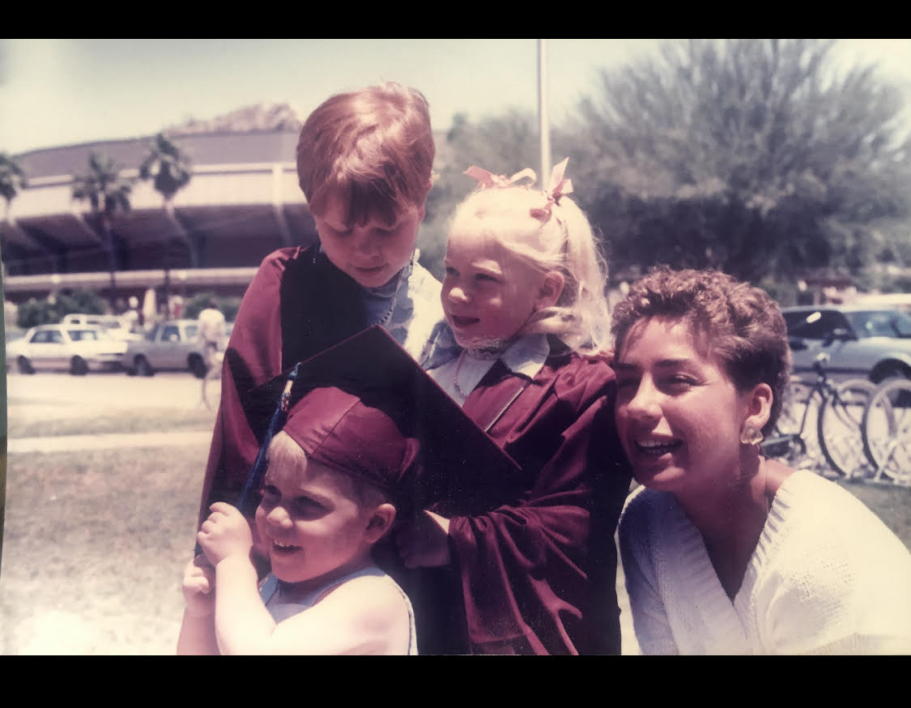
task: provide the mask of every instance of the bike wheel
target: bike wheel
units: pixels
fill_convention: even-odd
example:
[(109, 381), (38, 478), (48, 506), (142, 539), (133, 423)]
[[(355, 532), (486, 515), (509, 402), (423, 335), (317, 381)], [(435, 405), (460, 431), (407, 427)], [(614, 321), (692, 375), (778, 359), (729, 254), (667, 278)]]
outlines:
[(820, 447), (824, 457), (833, 471), (842, 476), (864, 475), (868, 468), (862, 440), (862, 430), (863, 414), (866, 406), (876, 390), (876, 385), (865, 379), (852, 379), (839, 384), (834, 385), (825, 397), (819, 411), (817, 431)]
[[(818, 445), (811, 434), (806, 434), (813, 429), (806, 426), (805, 420), (811, 418), (816, 406), (814, 402), (814, 384), (793, 376), (784, 394), (782, 408), (773, 433), (770, 437), (769, 443), (765, 448), (773, 457), (777, 457), (791, 467), (814, 467), (820, 455)], [(783, 447), (777, 441), (786, 441), (787, 445)]]
[(911, 483), (911, 381), (903, 379), (890, 379), (881, 384), (866, 406), (863, 417), (862, 426), (864, 451), (875, 470), (875, 477), (885, 477), (896, 483), (907, 484)]
[(809, 404), (813, 389), (812, 384), (793, 377), (785, 391), (782, 407), (776, 426), (782, 434), (791, 434), (799, 432), (805, 409)]

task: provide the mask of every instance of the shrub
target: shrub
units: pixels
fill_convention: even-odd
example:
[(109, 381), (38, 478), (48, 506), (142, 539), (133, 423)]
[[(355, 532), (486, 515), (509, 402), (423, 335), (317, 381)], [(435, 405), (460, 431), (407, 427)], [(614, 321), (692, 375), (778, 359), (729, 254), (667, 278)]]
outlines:
[(18, 326), (25, 329), (44, 324), (54, 324), (60, 322), (63, 316), (59, 314), (56, 308), (56, 304), (46, 300), (37, 300), (33, 298), (19, 306), (17, 322)]
[(104, 314), (106, 311), (106, 304), (103, 298), (94, 291), (86, 289), (76, 289), (71, 291), (58, 294), (56, 301), (58, 311), (62, 317), (68, 314), (74, 313), (91, 314)]
[(38, 300), (33, 298), (18, 307), (17, 325), (25, 329), (39, 325), (59, 323), (66, 315), (74, 313), (95, 314), (104, 314), (106, 310), (104, 301), (96, 292), (86, 289), (78, 289), (59, 293), (53, 300), (49, 299)]
[(195, 295), (186, 302), (183, 317), (190, 319), (196, 319), (201, 311), (207, 307), (210, 299), (214, 298), (218, 309), (224, 314), (227, 321), (233, 321), (236, 317), (237, 312), (240, 306), (241, 298), (235, 296), (229, 297), (222, 297), (210, 292), (203, 292)]

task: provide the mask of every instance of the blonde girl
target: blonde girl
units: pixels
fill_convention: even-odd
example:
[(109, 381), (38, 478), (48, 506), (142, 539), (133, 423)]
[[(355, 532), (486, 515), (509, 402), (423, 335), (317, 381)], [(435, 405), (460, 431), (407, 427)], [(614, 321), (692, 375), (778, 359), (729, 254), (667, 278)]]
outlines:
[(533, 173), (528, 169), (507, 180), (474, 167), (466, 172), (481, 184), (457, 209), (451, 224), (442, 294), (446, 326), (438, 334), (438, 343), (454, 338), (462, 350), (456, 358), (440, 363), (432, 350), (424, 358), (430, 374), (522, 468), (515, 478), (499, 480), (498, 493), (483, 499), (453, 482), (454, 494), (427, 509), (417, 523), (398, 534), (400, 555), (407, 567), (428, 569), (436, 593), (458, 600), (460, 612), (444, 607), (445, 617), (426, 618), (439, 642), (427, 652), (561, 654), (619, 652), (619, 622), (614, 588), (616, 556), (611, 540), (630, 478), (613, 426), (614, 375), (602, 356), (609, 325), (602, 264), (589, 221), (568, 195), (573, 187), (563, 176), (566, 161), (555, 169), (549, 188), (542, 190), (516, 184)]

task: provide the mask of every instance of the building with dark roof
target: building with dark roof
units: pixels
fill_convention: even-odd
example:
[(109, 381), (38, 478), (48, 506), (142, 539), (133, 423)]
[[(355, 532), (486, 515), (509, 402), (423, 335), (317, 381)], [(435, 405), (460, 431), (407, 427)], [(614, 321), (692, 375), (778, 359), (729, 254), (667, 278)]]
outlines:
[[(131, 211), (114, 218), (117, 294), (121, 299), (163, 286), (166, 278), (184, 295), (201, 290), (214, 290), (222, 294), (242, 294), (264, 256), (279, 247), (311, 244), (316, 238), (315, 226), (298, 183), (294, 159), (298, 130), (188, 134), (171, 138), (192, 159), (192, 181), (173, 198), (173, 214), (166, 213), (162, 199), (149, 181), (136, 180), (130, 197)], [(12, 201), (1, 245), (5, 270), (4, 288), (7, 300), (18, 302), (66, 288), (89, 287), (108, 297), (109, 263), (101, 229), (87, 204), (72, 200), (73, 177), (87, 172), (89, 156), (93, 150), (113, 159), (125, 178), (138, 178), (138, 166), (148, 153), (151, 138), (81, 144), (33, 151), (16, 156), (28, 176), (28, 186)]]

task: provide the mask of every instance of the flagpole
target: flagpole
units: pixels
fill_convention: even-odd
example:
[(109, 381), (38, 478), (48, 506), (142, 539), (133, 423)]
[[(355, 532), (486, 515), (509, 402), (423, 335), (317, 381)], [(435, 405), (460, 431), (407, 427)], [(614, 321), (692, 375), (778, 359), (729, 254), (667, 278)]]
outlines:
[(546, 75), (547, 55), (546, 39), (537, 39), (538, 51), (538, 110), (540, 137), (540, 162), (541, 170), (538, 181), (539, 185), (546, 185), (551, 171), (551, 155), (548, 112), (547, 111), (547, 79)]

